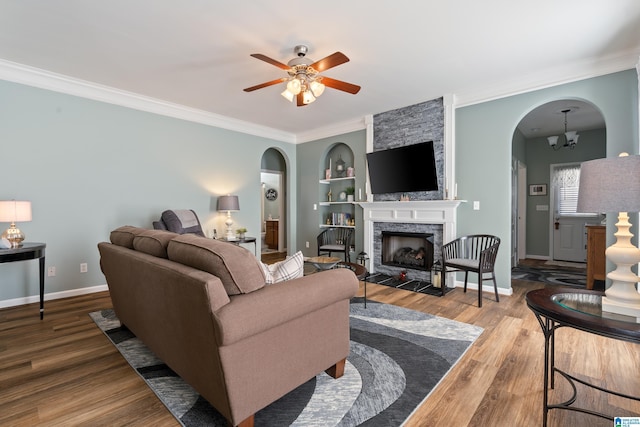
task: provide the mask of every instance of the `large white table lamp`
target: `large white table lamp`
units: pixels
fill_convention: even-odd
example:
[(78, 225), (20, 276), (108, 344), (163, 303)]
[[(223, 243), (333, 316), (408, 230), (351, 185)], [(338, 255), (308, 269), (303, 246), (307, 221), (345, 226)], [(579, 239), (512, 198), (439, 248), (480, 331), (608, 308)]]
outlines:
[(220, 196), (217, 203), (218, 203), (217, 207), (218, 211), (227, 211), (227, 218), (225, 224), (227, 227), (225, 239), (229, 240), (235, 240), (235, 235), (232, 228), (233, 224), (233, 221), (231, 217), (231, 211), (239, 211), (239, 201), (238, 196), (234, 195), (228, 195), (224, 196)]
[(632, 271), (632, 267), (640, 264), (640, 249), (630, 242), (633, 235), (630, 231), (629, 212), (640, 212), (640, 156), (623, 153), (618, 157), (598, 159), (584, 162), (581, 165), (577, 212), (605, 213), (618, 212), (618, 219), (615, 243), (606, 249), (606, 256), (617, 268), (606, 275), (613, 282), (605, 292), (606, 296), (602, 297), (602, 311), (631, 316), (640, 321), (640, 295), (636, 287), (640, 277)]

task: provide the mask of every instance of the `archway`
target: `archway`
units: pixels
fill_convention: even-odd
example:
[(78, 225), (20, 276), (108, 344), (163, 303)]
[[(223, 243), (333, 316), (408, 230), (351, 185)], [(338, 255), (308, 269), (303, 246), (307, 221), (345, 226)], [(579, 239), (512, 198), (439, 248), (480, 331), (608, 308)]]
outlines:
[(261, 251), (263, 260), (273, 261), (286, 257), (287, 249), (287, 239), (288, 219), (286, 214), (288, 205), (287, 196), (287, 163), (281, 152), (274, 148), (269, 148), (263, 154), (261, 161), (260, 193), (261, 201)]
[[(557, 258), (554, 254), (560, 238), (563, 245), (573, 245), (573, 255), (564, 254), (558, 257), (576, 262), (582, 259), (583, 255), (576, 252), (580, 247), (584, 253), (584, 235), (582, 223), (593, 219), (581, 218), (574, 214), (563, 215), (558, 211), (560, 192), (552, 172), (560, 167), (579, 164), (584, 161), (599, 158), (606, 157), (606, 128), (603, 115), (598, 107), (587, 101), (574, 99), (564, 99), (548, 102), (533, 108), (525, 114), (515, 130), (512, 142), (513, 167), (512, 176), (512, 267), (523, 257), (545, 260)], [(568, 130), (577, 131), (579, 137), (576, 145), (565, 144), (565, 116)], [(559, 136), (556, 146), (551, 146), (548, 137), (554, 135)], [(572, 223), (562, 223), (568, 219), (573, 219)]]

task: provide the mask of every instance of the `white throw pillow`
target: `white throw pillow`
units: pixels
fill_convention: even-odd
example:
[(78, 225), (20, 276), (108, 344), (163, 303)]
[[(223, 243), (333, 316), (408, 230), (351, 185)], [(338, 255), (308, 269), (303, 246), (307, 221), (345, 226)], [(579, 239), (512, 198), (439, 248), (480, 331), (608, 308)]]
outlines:
[(270, 284), (298, 278), (303, 276), (303, 270), (304, 258), (302, 252), (298, 250), (295, 254), (288, 257), (284, 260), (270, 265), (261, 263), (265, 276), (265, 283)]

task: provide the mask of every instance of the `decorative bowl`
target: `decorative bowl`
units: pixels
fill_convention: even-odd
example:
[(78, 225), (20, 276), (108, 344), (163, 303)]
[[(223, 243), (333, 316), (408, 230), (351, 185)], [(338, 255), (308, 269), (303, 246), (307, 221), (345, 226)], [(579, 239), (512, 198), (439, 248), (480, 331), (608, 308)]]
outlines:
[(319, 270), (327, 270), (332, 268), (341, 261), (342, 258), (321, 256), (311, 257), (305, 259), (305, 261), (311, 264)]

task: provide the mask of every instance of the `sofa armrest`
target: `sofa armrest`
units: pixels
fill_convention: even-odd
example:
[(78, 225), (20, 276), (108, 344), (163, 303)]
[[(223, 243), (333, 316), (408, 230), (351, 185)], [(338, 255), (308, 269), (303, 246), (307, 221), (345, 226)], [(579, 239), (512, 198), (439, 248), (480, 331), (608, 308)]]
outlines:
[(325, 307), (342, 300), (349, 299), (357, 294), (359, 282), (354, 273), (347, 269), (336, 269), (321, 272), (300, 278), (270, 285), (250, 293), (230, 297), (231, 301), (213, 314), (218, 326), (216, 330), (218, 342), (222, 345), (228, 345), (290, 321), (298, 317)]

